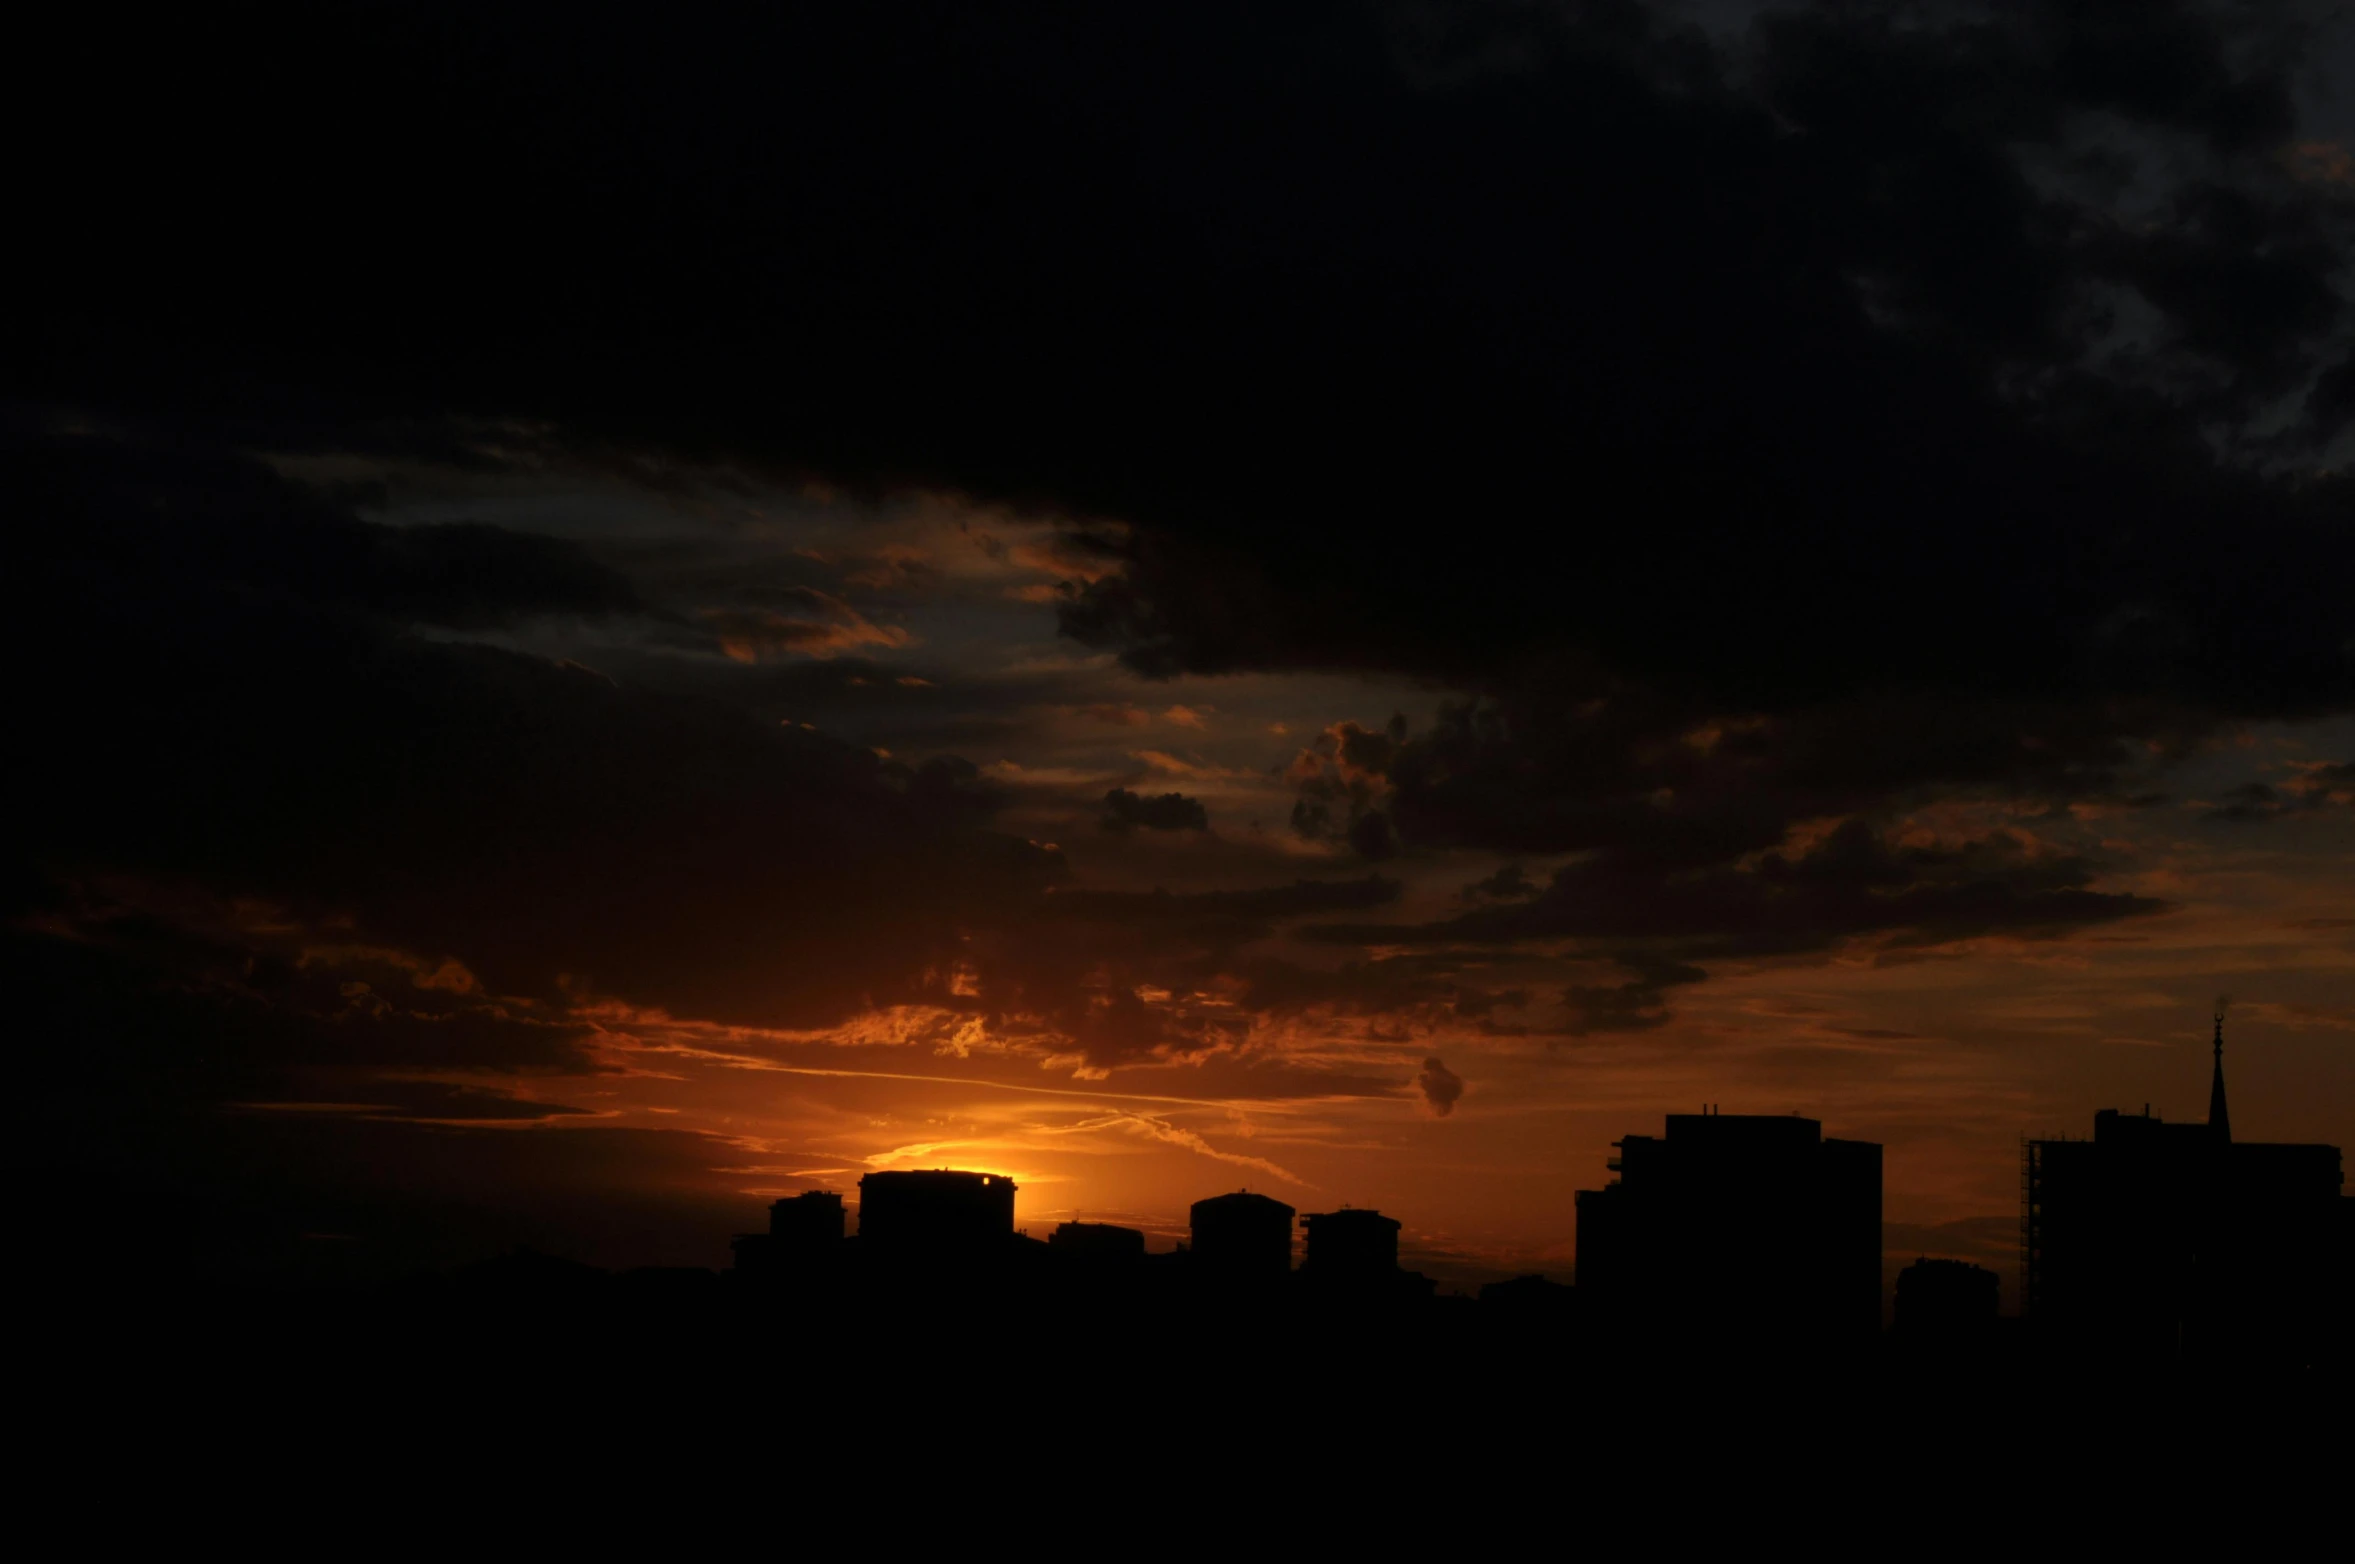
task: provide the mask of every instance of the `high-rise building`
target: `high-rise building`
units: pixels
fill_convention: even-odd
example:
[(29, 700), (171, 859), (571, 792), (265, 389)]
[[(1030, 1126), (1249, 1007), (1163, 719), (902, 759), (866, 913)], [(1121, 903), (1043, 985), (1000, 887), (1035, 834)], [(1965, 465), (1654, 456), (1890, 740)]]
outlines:
[(1197, 1201), (1190, 1207), (1191, 1239), (1190, 1263), (1196, 1274), (1212, 1280), (1268, 1283), (1281, 1281), (1291, 1270), (1293, 1206), (1257, 1193), (1241, 1191)]
[(1797, 1348), (1872, 1342), (1880, 1326), (1881, 1147), (1876, 1143), (1824, 1138), (1819, 1121), (1797, 1117), (1704, 1114), (1667, 1116), (1662, 1136), (1624, 1136), (1608, 1166), (1621, 1176), (1602, 1189), (1577, 1192), (1577, 1285), (1584, 1311), (1622, 1332), (1681, 1339), (1697, 1346), (1736, 1343)]
[(2145, 1359), (2186, 1353), (2208, 1357), (2306, 1356), (2328, 1345), (2333, 1294), (2343, 1286), (2345, 1209), (2340, 1149), (2330, 1145), (2246, 1143), (2233, 1140), (2221, 1059), (2221, 1015), (2213, 1036), (2214, 1059), (2207, 1123), (2171, 1125), (2151, 1115), (2100, 1111), (2090, 1140), (2038, 1139), (2025, 1142), (2023, 1174), (2023, 1288), (2025, 1308), (2040, 1332), (2065, 1339), (2074, 1348)]
[(1013, 1238), (1015, 1180), (1001, 1175), (945, 1170), (869, 1173), (860, 1179), (859, 1238), (862, 1249), (903, 1253), (966, 1253), (1004, 1246)]

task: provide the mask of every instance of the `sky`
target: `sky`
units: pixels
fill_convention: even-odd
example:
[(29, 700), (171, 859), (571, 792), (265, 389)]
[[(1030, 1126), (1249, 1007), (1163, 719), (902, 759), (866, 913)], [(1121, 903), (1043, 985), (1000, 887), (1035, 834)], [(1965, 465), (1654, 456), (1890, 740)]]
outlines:
[(387, 1276), (528, 1244), (604, 1264), (716, 1264), (772, 1198), (897, 1167), (1011, 1173), (1021, 1226), (1116, 1220), (1175, 1243), (1194, 1199), (1239, 1187), (1399, 1217), (1404, 1258), (1450, 1285), (1573, 1268), (1576, 1190), (1601, 1185), (1611, 1142), (1676, 1112), (1797, 1113), (1885, 1147), (1887, 1252), (2014, 1264), (2021, 1136), (2087, 1131), (2096, 1108), (2204, 1113), (2211, 1015), (2225, 1007), (2235, 1130), (2246, 1139), (2355, 1142), (2355, 100), (2344, 6), (2038, 4), (766, 7), (675, 16), (582, 6), (243, 8), (123, 29), (63, 17), (30, 35), (11, 97), (31, 266), (6, 329), (7, 635), (25, 819), (0, 867), (7, 986), (21, 1010), (12, 1158), (52, 1198), (53, 1242), (105, 1252), (132, 1221), (224, 1280)]

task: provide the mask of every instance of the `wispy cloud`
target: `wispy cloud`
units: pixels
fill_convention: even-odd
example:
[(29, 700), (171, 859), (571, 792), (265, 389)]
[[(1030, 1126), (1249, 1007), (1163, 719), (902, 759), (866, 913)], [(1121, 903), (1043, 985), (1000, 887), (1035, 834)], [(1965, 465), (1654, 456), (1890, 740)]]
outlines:
[(1054, 1134), (1072, 1134), (1113, 1130), (1187, 1150), (1204, 1157), (1262, 1172), (1285, 1182), (1311, 1189), (1306, 1179), (1265, 1158), (1222, 1150), (1197, 1133), (1148, 1114), (1118, 1112), (1047, 1130)]

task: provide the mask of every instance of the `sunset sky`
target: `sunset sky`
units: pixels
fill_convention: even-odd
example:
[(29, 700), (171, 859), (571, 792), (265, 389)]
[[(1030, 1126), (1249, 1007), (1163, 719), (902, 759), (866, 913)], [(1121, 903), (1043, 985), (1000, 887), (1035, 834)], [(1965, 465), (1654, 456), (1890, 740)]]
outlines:
[(8, 325), (6, 594), (26, 811), (0, 885), (26, 1113), (13, 1153), (78, 1223), (159, 1221), (221, 1277), (381, 1276), (528, 1243), (602, 1264), (717, 1264), (772, 1198), (885, 1168), (961, 1167), (1013, 1174), (1022, 1226), (1114, 1220), (1174, 1243), (1193, 1199), (1237, 1187), (1399, 1217), (1405, 1261), (1455, 1286), (1572, 1264), (1575, 1190), (1601, 1184), (1610, 1141), (1706, 1102), (1885, 1143), (1887, 1251), (2013, 1266), (2021, 1135), (2086, 1131), (2101, 1106), (2200, 1116), (2220, 995), (2237, 1134), (2355, 1146), (2355, 34), (2326, 7), (2136, 4), (756, 7), (695, 20), (576, 7), (230, 8), (149, 33), (61, 28), (27, 49), (10, 129), (44, 159), (20, 200), (35, 268)]

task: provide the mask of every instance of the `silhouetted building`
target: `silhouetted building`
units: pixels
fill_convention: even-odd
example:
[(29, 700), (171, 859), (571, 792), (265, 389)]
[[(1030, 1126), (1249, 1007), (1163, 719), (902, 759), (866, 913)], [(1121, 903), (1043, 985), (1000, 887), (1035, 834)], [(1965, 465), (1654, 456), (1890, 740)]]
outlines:
[(1068, 1221), (1055, 1228), (1047, 1241), (1050, 1249), (1060, 1255), (1094, 1261), (1112, 1263), (1140, 1261), (1145, 1253), (1145, 1235), (1141, 1230), (1109, 1224)]
[(1552, 1281), (1542, 1275), (1531, 1274), (1483, 1285), (1479, 1290), (1478, 1299), (1482, 1309), (1504, 1317), (1545, 1321), (1561, 1321), (1570, 1318), (1577, 1301), (1577, 1291), (1574, 1287)]
[[(2338, 1203), (2334, 1249), (2336, 1257), (2335, 1273), (2330, 1280), (2331, 1301), (2327, 1307), (2330, 1316), (2343, 1321), (2355, 1317), (2355, 1196), (2342, 1196)], [(2337, 1348), (2337, 1357), (2343, 1362), (2355, 1356), (2355, 1345), (2341, 1338)]]
[(1901, 1271), (1895, 1286), (1894, 1328), (1901, 1337), (1930, 1346), (1985, 1342), (1995, 1331), (2000, 1299), (2000, 1279), (1994, 1271), (1960, 1260), (1922, 1257)]
[(1238, 1192), (1195, 1201), (1190, 1210), (1191, 1234), (1190, 1266), (1198, 1274), (1214, 1280), (1272, 1283), (1280, 1280), (1291, 1270), (1293, 1207), (1270, 1197), (1248, 1192)]
[(1621, 1176), (1603, 1189), (1577, 1192), (1577, 1288), (1585, 1308), (1624, 1332), (1673, 1334), (1700, 1346), (1865, 1344), (1877, 1337), (1880, 1324), (1881, 1147), (1875, 1143), (1824, 1138), (1818, 1121), (1796, 1117), (1704, 1114), (1667, 1116), (1663, 1136), (1625, 1136), (1609, 1166)]
[(1402, 1224), (1376, 1211), (1346, 1208), (1334, 1212), (1308, 1215), (1301, 1219), (1307, 1237), (1302, 1272), (1322, 1280), (1384, 1279), (1397, 1271), (1398, 1234)]
[(827, 1190), (813, 1190), (773, 1202), (770, 1208), (770, 1231), (781, 1247), (796, 1253), (829, 1251), (845, 1239), (845, 1212), (841, 1193)]
[(2331, 1145), (2240, 1143), (2232, 1140), (2221, 1058), (2221, 1017), (2217, 1018), (2208, 1123), (2173, 1125), (2144, 1113), (2098, 1112), (2091, 1140), (2032, 1140), (2025, 1143), (2023, 1177), (2024, 1308), (2042, 1331), (2066, 1338), (2077, 1348), (2127, 1356), (2303, 1356), (2327, 1341), (2334, 1293), (2344, 1284), (2341, 1152)]
[(765, 1278), (791, 1274), (809, 1274), (836, 1263), (844, 1244), (845, 1214), (841, 1195), (836, 1191), (815, 1190), (774, 1201), (770, 1208), (770, 1228), (767, 1234), (739, 1235), (731, 1244), (737, 1273)]
[(1437, 1284), (1423, 1275), (1402, 1270), (1397, 1262), (1400, 1223), (1376, 1210), (1345, 1208), (1333, 1212), (1312, 1214), (1300, 1218), (1307, 1237), (1299, 1279), (1312, 1292), (1334, 1300), (1344, 1296), (1392, 1304), (1430, 1298)]
[(1004, 1246), (1012, 1239), (1016, 1184), (1010, 1177), (976, 1172), (929, 1170), (869, 1173), (860, 1179), (860, 1241), (862, 1248), (900, 1253), (969, 1252)]

